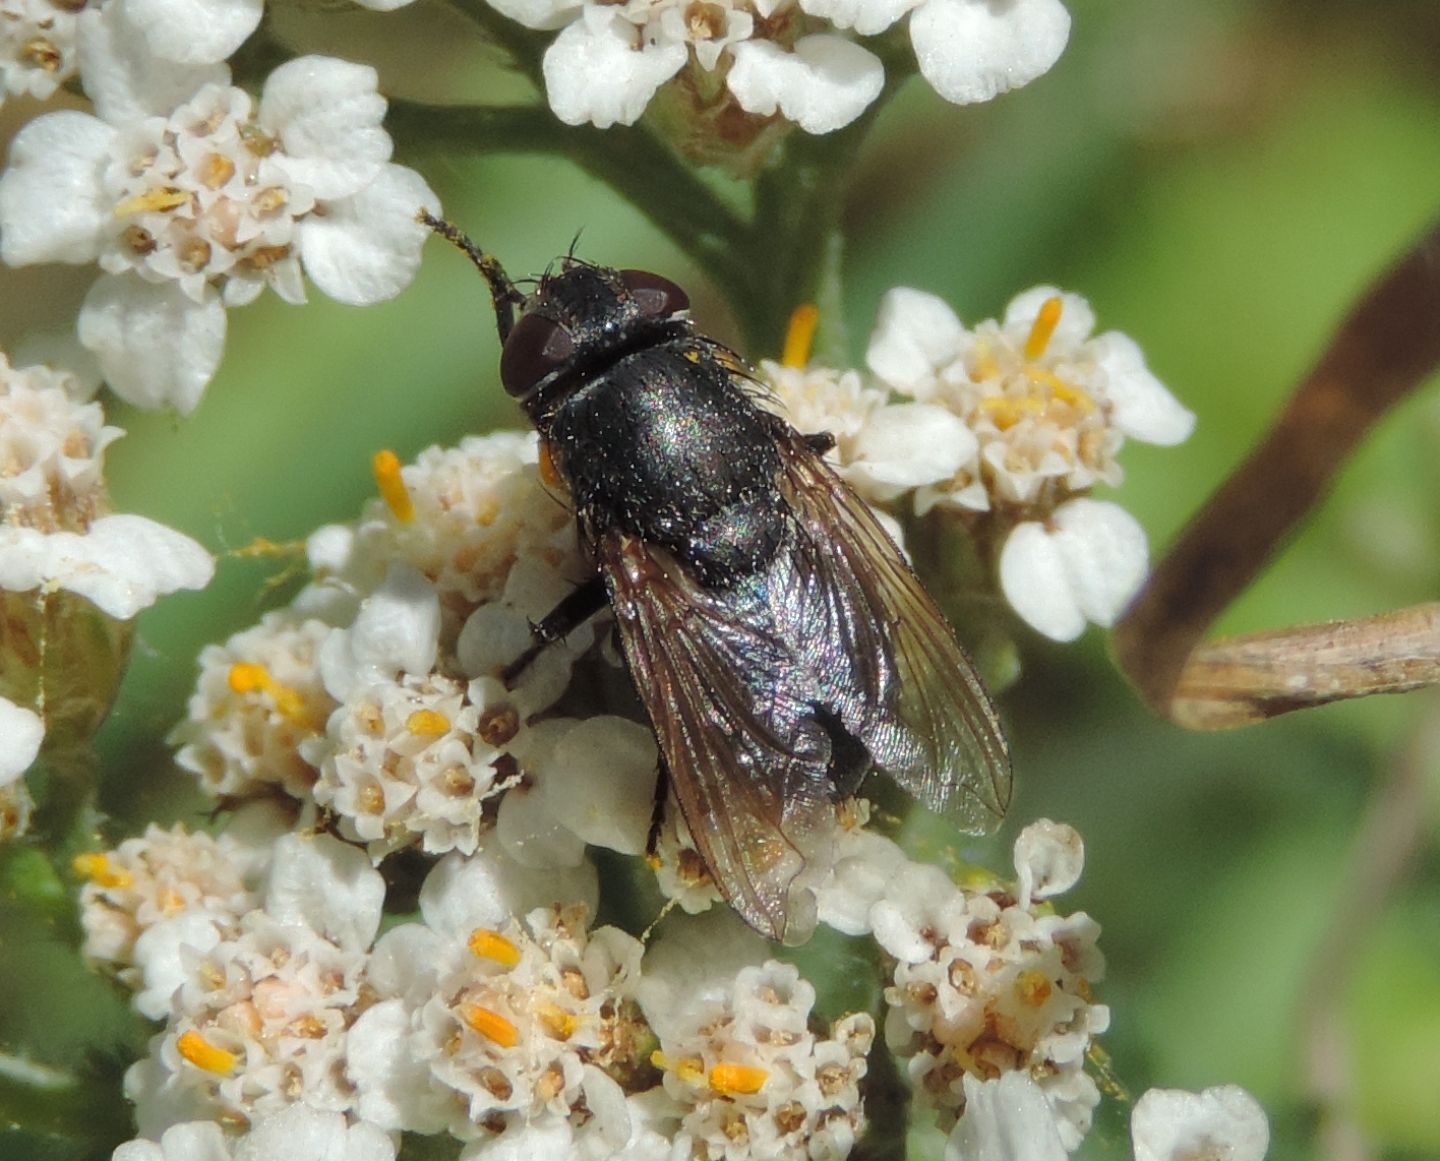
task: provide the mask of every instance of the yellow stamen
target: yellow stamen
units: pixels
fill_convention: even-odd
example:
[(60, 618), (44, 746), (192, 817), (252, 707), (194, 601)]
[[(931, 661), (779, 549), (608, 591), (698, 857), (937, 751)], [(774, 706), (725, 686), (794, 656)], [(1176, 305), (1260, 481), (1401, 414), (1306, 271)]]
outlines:
[(471, 1004), (465, 1006), (461, 1012), (462, 1020), (473, 1030), (503, 1048), (514, 1048), (519, 1043), (519, 1030), (513, 1023), (498, 1013), (478, 1005)]
[(476, 957), (494, 961), (506, 967), (514, 967), (521, 960), (521, 951), (512, 941), (494, 930), (483, 928), (476, 928), (469, 936), (468, 947)]
[(550, 1001), (536, 1004), (534, 1010), (537, 1017), (547, 1028), (555, 1039), (567, 1042), (574, 1033), (577, 1026), (576, 1016)]
[(749, 1095), (758, 1092), (763, 1086), (768, 1078), (767, 1070), (757, 1067), (734, 1063), (722, 1062), (711, 1068), (709, 1075), (709, 1086), (717, 1092), (724, 1094), (736, 1094)]
[(400, 461), (393, 451), (386, 449), (376, 452), (372, 460), (372, 468), (380, 494), (396, 520), (402, 523), (412, 522), (415, 514), (413, 501), (402, 478)]
[(192, 1029), (182, 1033), (177, 1042), (177, 1050), (186, 1061), (207, 1072), (222, 1074), (232, 1071), (238, 1059), (235, 1054), (211, 1044), (196, 1030)]
[(702, 1060), (698, 1057), (687, 1057), (672, 1059), (659, 1050), (655, 1050), (650, 1057), (651, 1064), (657, 1068), (675, 1073), (684, 1083), (697, 1085), (703, 1082), (705, 1078)]
[(801, 303), (791, 314), (784, 341), (781, 361), (784, 366), (792, 368), (804, 368), (811, 357), (814, 335), (818, 324), (819, 310), (813, 303)]
[(1003, 431), (1013, 427), (1026, 417), (1042, 414), (1046, 406), (1045, 402), (1030, 396), (1015, 397), (1002, 395), (983, 398), (979, 405), (981, 410), (989, 413), (997, 428)]
[(1030, 366), (1025, 369), (1025, 376), (1033, 384), (1048, 388), (1053, 399), (1070, 405), (1086, 413), (1096, 410), (1098, 406), (1094, 398), (1082, 389), (1068, 383), (1052, 372), (1042, 368)]
[(1024, 345), (1023, 353), (1026, 360), (1032, 361), (1041, 357), (1045, 352), (1061, 317), (1064, 301), (1058, 296), (1052, 296), (1042, 304)]
[(110, 860), (109, 855), (103, 852), (91, 852), (77, 855), (72, 862), (72, 868), (77, 875), (93, 882), (98, 886), (104, 888), (127, 888), (133, 884), (133, 876), (127, 871), (114, 865)]
[(1021, 972), (1017, 977), (1015, 985), (1017, 995), (1023, 1004), (1033, 1008), (1041, 1008), (1052, 994), (1052, 983), (1045, 973), (1035, 968)]
[(188, 192), (172, 187), (162, 187), (142, 193), (118, 203), (113, 210), (113, 214), (117, 219), (145, 212), (170, 210), (186, 204), (192, 199)]
[(410, 714), (406, 721), (406, 729), (414, 736), (436, 736), (446, 733), (450, 728), (451, 723), (445, 715), (437, 711), (426, 709), (419, 709)]

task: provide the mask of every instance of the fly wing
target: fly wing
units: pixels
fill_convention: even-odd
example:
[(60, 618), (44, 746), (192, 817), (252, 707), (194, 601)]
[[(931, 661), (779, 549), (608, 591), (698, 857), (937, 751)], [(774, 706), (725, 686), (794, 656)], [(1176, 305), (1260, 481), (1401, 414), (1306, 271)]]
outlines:
[(864, 741), (877, 765), (923, 803), (971, 834), (992, 830), (1002, 819), (1010, 801), (1011, 773), (1008, 746), (1000, 719), (971, 659), (956, 640), (953, 631), (904, 558), (867, 506), (792, 429), (777, 436), (785, 469), (781, 484), (799, 524), (793, 551), (797, 573), (806, 577), (808, 590), (824, 597), (807, 601), (812, 626), (806, 633), (811, 640), (845, 643), (831, 661), (830, 670), (843, 672), (853, 692), (848, 704), (839, 698), (845, 726)]
[(619, 639), (635, 685), (652, 721), (659, 748), (688, 827), (722, 894), (754, 929), (792, 944), (808, 938), (817, 920), (815, 899), (804, 883), (827, 864), (836, 811), (826, 773), (831, 746), (796, 684), (796, 663), (786, 642), (767, 625), (762, 602), (743, 608), (744, 594), (720, 596), (697, 585), (666, 552), (624, 532), (606, 531), (593, 538), (596, 557), (609, 586)]

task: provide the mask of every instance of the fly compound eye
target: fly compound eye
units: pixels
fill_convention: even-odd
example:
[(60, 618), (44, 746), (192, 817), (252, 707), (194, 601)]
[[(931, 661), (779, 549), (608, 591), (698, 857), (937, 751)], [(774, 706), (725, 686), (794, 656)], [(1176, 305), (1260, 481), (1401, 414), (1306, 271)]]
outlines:
[(521, 317), (505, 342), (500, 361), (500, 378), (505, 389), (511, 396), (523, 396), (547, 376), (564, 365), (574, 353), (574, 341), (568, 330), (553, 319), (534, 313)]
[(621, 280), (630, 292), (633, 300), (645, 315), (656, 317), (664, 317), (686, 310), (690, 304), (687, 293), (676, 284), (656, 274), (644, 271), (628, 269), (620, 271)]

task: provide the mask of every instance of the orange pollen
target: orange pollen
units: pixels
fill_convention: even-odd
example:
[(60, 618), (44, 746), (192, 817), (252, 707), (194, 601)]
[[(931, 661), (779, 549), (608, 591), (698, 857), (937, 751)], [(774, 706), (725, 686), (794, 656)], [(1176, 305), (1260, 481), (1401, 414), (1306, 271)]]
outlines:
[(1017, 994), (1022, 1003), (1033, 1008), (1040, 1008), (1047, 1002), (1053, 990), (1051, 982), (1044, 972), (1036, 969), (1022, 971), (1017, 977), (1015, 986)]
[(437, 711), (426, 709), (419, 709), (410, 714), (405, 722), (407, 731), (416, 736), (438, 736), (447, 732), (450, 728), (451, 723), (445, 715)]
[(819, 318), (818, 308), (812, 303), (803, 303), (794, 309), (788, 323), (782, 351), (781, 363), (788, 368), (803, 368), (809, 362)]
[(562, 486), (562, 481), (552, 453), (548, 443), (541, 442), (539, 449), (538, 468), (540, 477), (543, 483), (552, 488), (558, 488)]
[(72, 862), (72, 868), (77, 875), (93, 882), (98, 886), (104, 888), (127, 888), (133, 884), (133, 876), (127, 871), (114, 865), (107, 854), (102, 852), (91, 852), (77, 855)]
[(762, 1088), (768, 1078), (768, 1072), (761, 1068), (733, 1063), (720, 1063), (712, 1067), (709, 1074), (709, 1086), (718, 1093), (748, 1095), (756, 1093)]
[(1042, 304), (1025, 342), (1023, 353), (1026, 360), (1032, 361), (1041, 357), (1045, 352), (1061, 317), (1064, 301), (1058, 296), (1052, 296)]
[(402, 478), (400, 461), (394, 452), (384, 448), (372, 457), (372, 468), (380, 495), (396, 520), (402, 523), (412, 522), (415, 516), (414, 503)]
[(685, 1083), (695, 1085), (702, 1083), (705, 1078), (702, 1060), (698, 1057), (687, 1057), (672, 1059), (658, 1049), (651, 1054), (650, 1061), (653, 1066), (661, 1070), (673, 1072)]
[(266, 666), (256, 663), (238, 662), (231, 665), (227, 677), (228, 685), (232, 691), (238, 694), (261, 692), (269, 695), (277, 711), (289, 721), (304, 722), (307, 716), (304, 698), (297, 690), (275, 681)]
[(521, 952), (515, 943), (492, 929), (476, 928), (469, 936), (468, 947), (476, 957), (491, 960), (508, 968), (517, 965), (521, 958)]
[(196, 1030), (192, 1029), (182, 1033), (177, 1042), (177, 1049), (184, 1059), (198, 1068), (211, 1073), (222, 1074), (232, 1071), (238, 1059), (235, 1054), (211, 1044)]
[(477, 1033), (503, 1048), (513, 1048), (519, 1043), (519, 1030), (513, 1023), (498, 1013), (478, 1005), (470, 1004), (462, 1009), (461, 1016), (467, 1026)]

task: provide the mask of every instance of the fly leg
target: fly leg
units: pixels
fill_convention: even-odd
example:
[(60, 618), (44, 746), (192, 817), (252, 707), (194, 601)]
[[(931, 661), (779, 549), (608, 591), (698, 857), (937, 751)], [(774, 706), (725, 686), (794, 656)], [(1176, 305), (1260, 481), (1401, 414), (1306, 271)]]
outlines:
[(658, 846), (664, 821), (669, 785), (669, 775), (663, 757), (658, 762), (657, 775), (652, 804), (652, 813), (645, 850), (646, 861), (654, 866), (659, 866)]
[(608, 598), (604, 582), (598, 575), (578, 585), (538, 622), (531, 625), (532, 644), (502, 671), (502, 679), (508, 688), (514, 682), (546, 647), (564, 639), (568, 634), (606, 606)]

